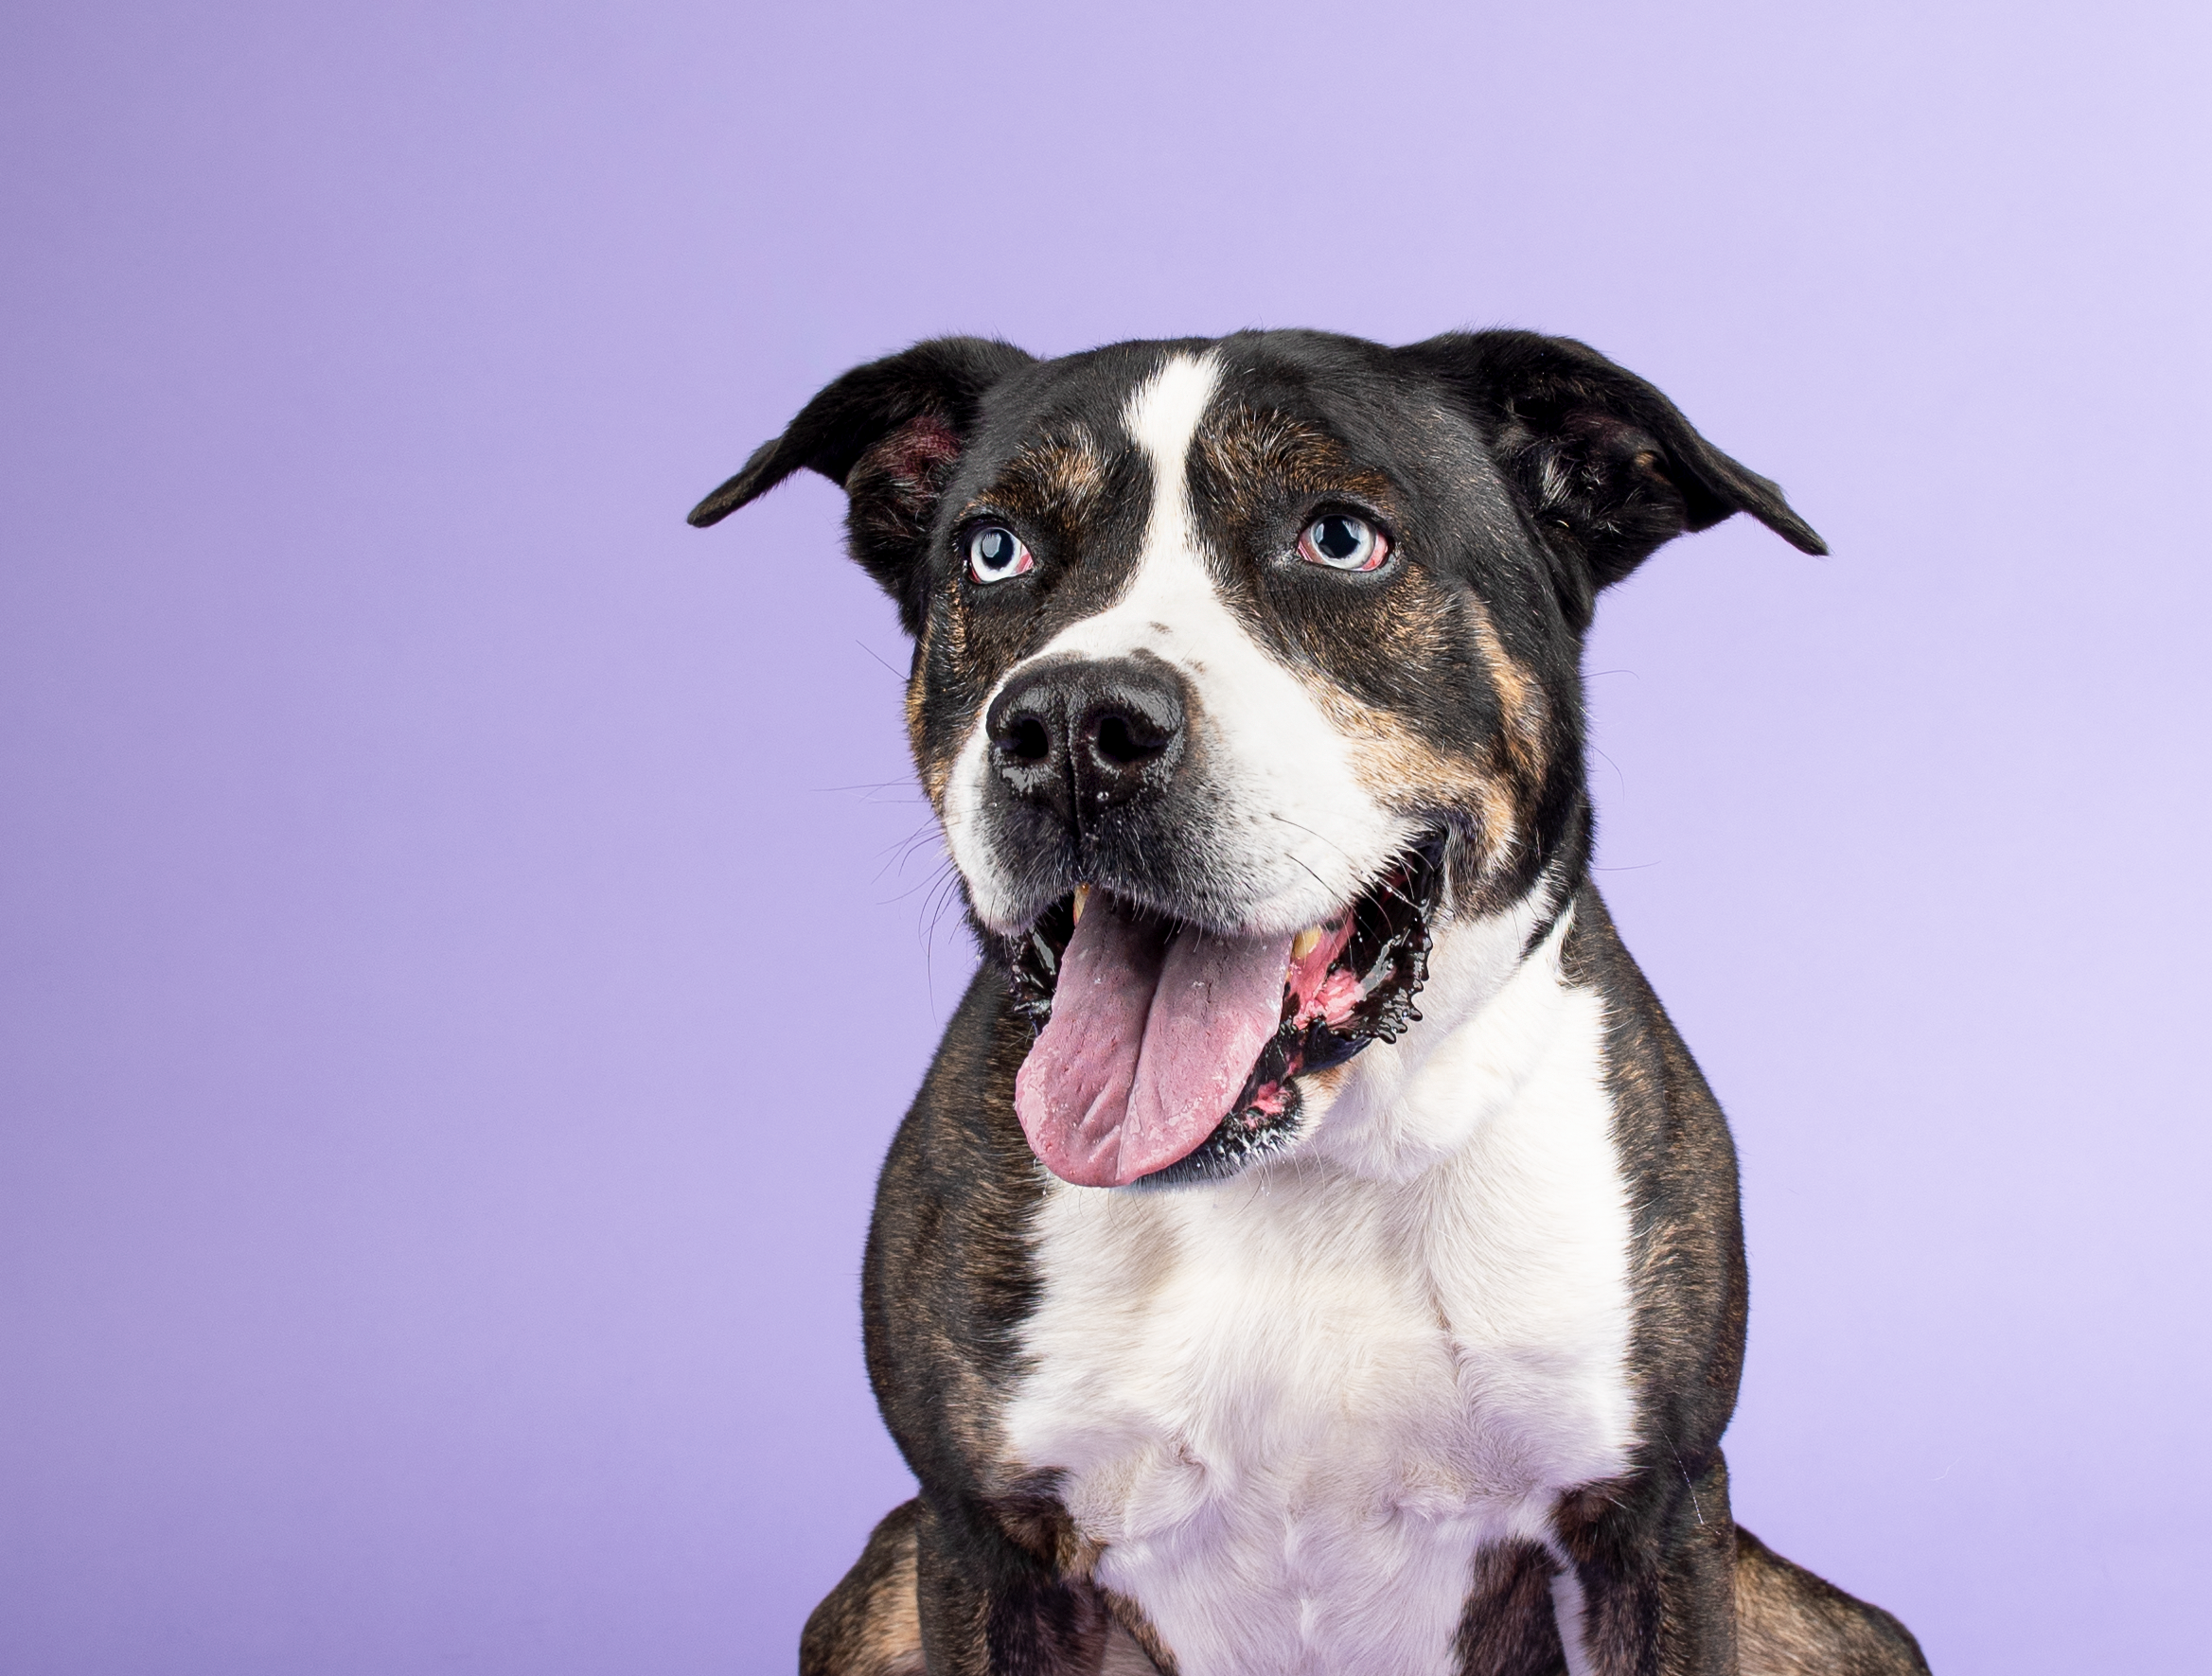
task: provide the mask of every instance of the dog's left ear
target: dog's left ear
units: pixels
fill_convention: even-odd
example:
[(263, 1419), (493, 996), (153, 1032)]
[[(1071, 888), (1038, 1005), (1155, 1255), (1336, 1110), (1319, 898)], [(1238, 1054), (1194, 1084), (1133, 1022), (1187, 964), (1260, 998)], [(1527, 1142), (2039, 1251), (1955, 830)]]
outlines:
[(757, 449), (740, 470), (699, 503), (687, 517), (692, 526), (711, 526), (805, 468), (840, 483), (848, 495), (847, 535), (852, 555), (897, 602), (906, 632), (917, 633), (922, 620), (919, 565), (935, 504), (978, 417), (983, 396), (994, 384), (1033, 361), (1024, 351), (1000, 341), (956, 337), (926, 341), (899, 354), (851, 370), (817, 394), (779, 436)]
[(1806, 554), (1826, 554), (1826, 544), (1788, 505), (1779, 487), (1710, 446), (1660, 391), (1580, 342), (1522, 331), (1495, 330), (1440, 336), (1398, 352), (1445, 381), (1476, 422), (1545, 539), (1570, 563), (1561, 579), (1568, 609), (1586, 626), (1597, 591), (1625, 576), (1657, 547), (1681, 532), (1702, 530), (1739, 511), (1746, 512)]

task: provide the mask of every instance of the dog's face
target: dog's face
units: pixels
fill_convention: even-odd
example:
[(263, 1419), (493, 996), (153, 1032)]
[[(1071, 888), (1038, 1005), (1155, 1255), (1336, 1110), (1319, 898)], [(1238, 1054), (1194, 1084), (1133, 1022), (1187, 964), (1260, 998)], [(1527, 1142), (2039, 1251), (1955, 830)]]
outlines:
[(978, 921), (1040, 1034), (1018, 1083), (1017, 1108), (1038, 1156), (1066, 1179), (1096, 1187), (1226, 1173), (1296, 1138), (1302, 1081), (1409, 1027), (1436, 919), (1495, 912), (1578, 872), (1585, 836), (1578, 659), (1594, 595), (1671, 536), (1745, 509), (1809, 552), (1821, 547), (1771, 485), (1708, 447), (1655, 390), (1579, 344), (1513, 332), (1453, 336), (1401, 349), (1305, 332), (1124, 345), (1046, 362), (979, 340), (943, 340), (847, 374), (693, 515), (710, 523), (805, 465), (844, 484), (854, 554), (892, 591), (917, 644), (907, 713), (915, 759)]

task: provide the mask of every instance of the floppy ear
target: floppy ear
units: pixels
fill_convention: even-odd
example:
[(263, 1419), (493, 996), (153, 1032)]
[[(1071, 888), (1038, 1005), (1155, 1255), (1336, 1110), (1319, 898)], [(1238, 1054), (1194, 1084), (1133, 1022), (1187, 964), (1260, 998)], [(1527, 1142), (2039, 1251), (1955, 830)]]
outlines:
[(923, 617), (917, 567), (934, 507), (977, 417), (984, 392), (1034, 359), (1009, 344), (976, 337), (933, 339), (841, 376), (807, 403), (781, 436), (759, 447), (739, 471), (699, 503), (687, 519), (695, 527), (710, 526), (805, 468), (838, 482), (848, 494), (848, 543), (853, 556), (897, 602), (906, 631), (917, 633)]
[(1708, 444), (1659, 391), (1580, 342), (1519, 330), (1442, 335), (1401, 351), (1442, 379), (1473, 415), (1546, 541), (1569, 561), (1562, 580), (1569, 608), (1586, 626), (1596, 591), (1628, 574), (1655, 549), (1679, 533), (1704, 529), (1740, 511), (1748, 513), (1804, 553), (1825, 554), (1827, 545), (1789, 506), (1777, 485), (1744, 468)]

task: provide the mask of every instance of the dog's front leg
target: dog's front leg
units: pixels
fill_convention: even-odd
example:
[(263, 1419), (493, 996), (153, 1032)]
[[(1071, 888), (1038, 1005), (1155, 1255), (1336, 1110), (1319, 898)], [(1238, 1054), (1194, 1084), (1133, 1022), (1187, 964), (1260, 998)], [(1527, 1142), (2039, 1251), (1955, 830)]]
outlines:
[(929, 1676), (1094, 1676), (1104, 1657), (1109, 1620), (1098, 1589), (1086, 1579), (1068, 1577), (1053, 1560), (1015, 1540), (1004, 1524), (984, 1506), (925, 1494), (920, 1503), (916, 1532), (917, 1591), (922, 1643)]
[(1700, 1467), (1656, 1470), (1609, 1488), (1604, 1496), (1587, 1492), (1568, 1499), (1559, 1513), (1560, 1538), (1570, 1563), (1553, 1590), (1563, 1641), (1583, 1652), (1570, 1667), (1596, 1676), (1735, 1676), (1738, 1669), (1734, 1600), (1735, 1539), (1725, 1462), (1715, 1449)]

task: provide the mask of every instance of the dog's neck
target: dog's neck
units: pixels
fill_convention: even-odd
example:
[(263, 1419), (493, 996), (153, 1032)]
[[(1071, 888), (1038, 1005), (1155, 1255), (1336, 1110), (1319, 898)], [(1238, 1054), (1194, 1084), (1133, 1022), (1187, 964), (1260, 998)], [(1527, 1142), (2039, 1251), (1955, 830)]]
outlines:
[(1572, 924), (1574, 883), (1549, 869), (1528, 893), (1503, 910), (1478, 915), (1444, 914), (1439, 924), (1426, 983), (1416, 999), (1423, 1018), (1395, 1043), (1374, 1043), (1306, 1098), (1310, 1139), (1294, 1154), (1369, 1179), (1410, 1180), (1447, 1161), (1472, 1139), (1486, 1118), (1513, 1100), (1546, 1054), (1563, 1015), (1562, 949)]

